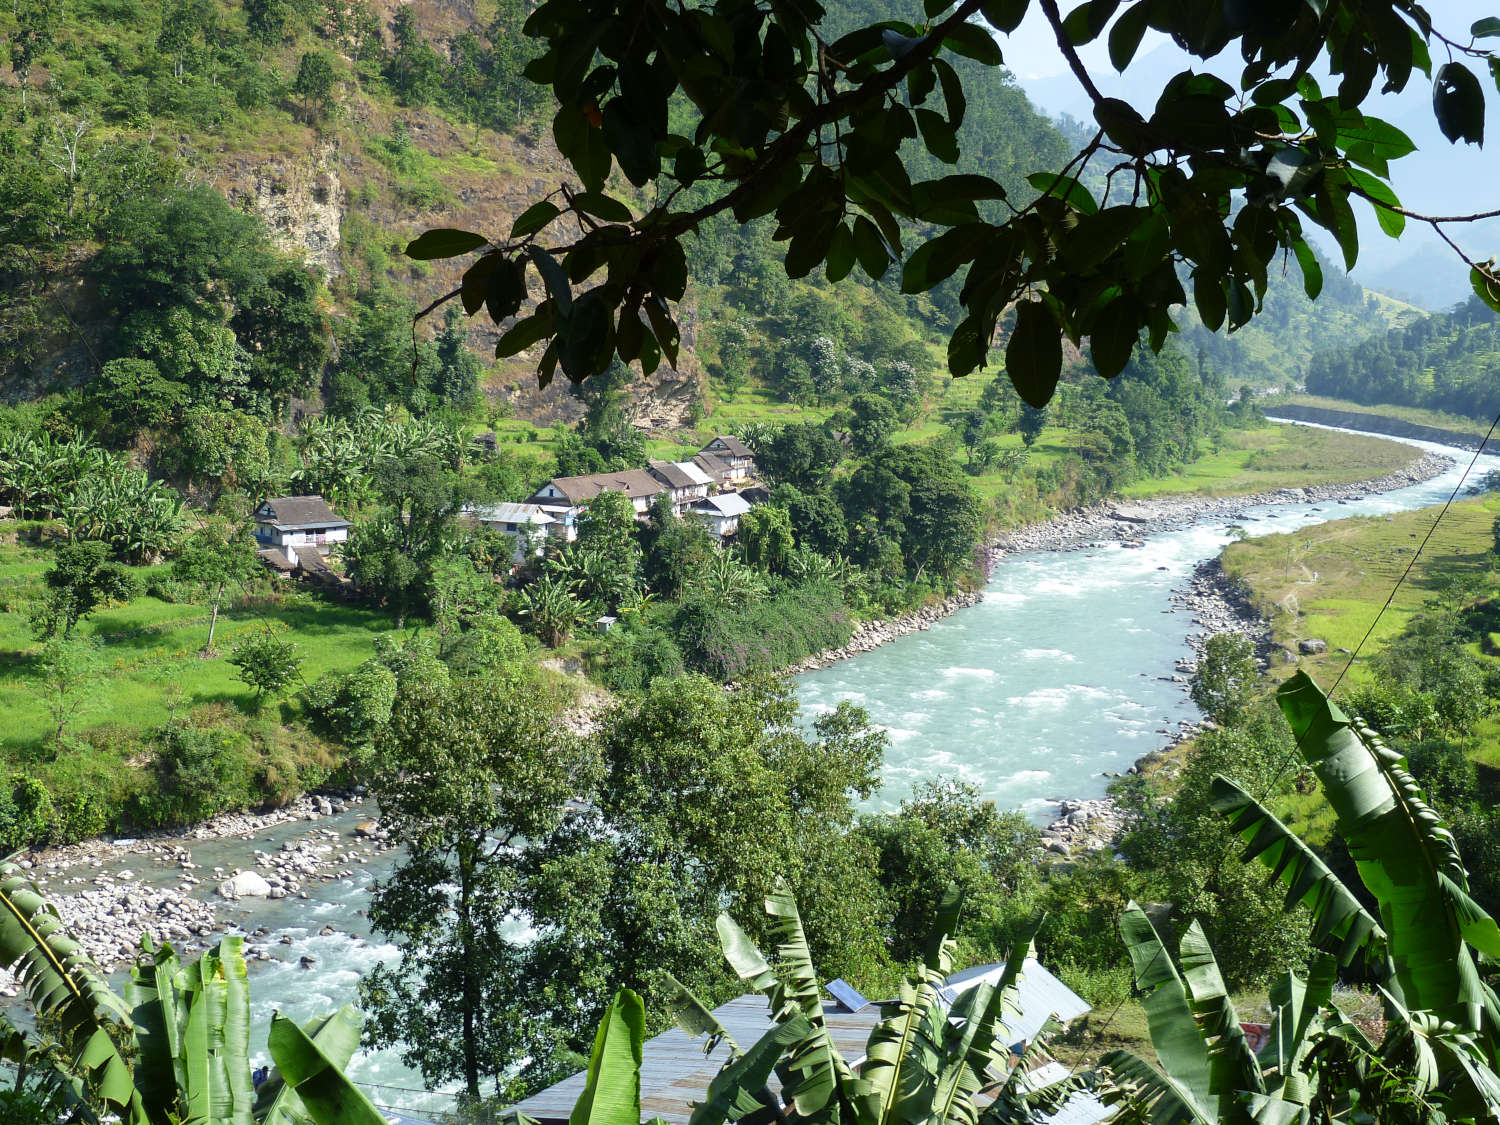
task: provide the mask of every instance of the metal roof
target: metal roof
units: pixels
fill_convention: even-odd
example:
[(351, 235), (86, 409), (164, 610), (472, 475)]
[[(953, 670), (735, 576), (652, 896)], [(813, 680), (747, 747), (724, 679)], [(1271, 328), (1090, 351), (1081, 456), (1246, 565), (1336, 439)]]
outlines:
[[(1115, 1116), (1115, 1108), (1106, 1105), (1090, 1091), (1074, 1092), (1054, 1113), (1041, 1115), (1038, 1120), (1043, 1125), (1094, 1125)], [(1069, 1076), (1068, 1070), (1055, 1060), (1037, 1068), (1027, 1076), (1032, 1089), (1038, 1089), (1061, 1081)]]
[[(641, 1108), (643, 1121), (658, 1115), (672, 1125), (685, 1125), (691, 1115), (693, 1099), (702, 1100), (711, 1081), (729, 1056), (728, 1045), (722, 1044), (710, 1055), (704, 1056), (704, 1038), (690, 1039), (681, 1029), (674, 1027), (644, 1043), (641, 1067)], [(714, 1009), (714, 1015), (743, 1050), (749, 1048), (774, 1026), (765, 998), (752, 992)], [(837, 1049), (851, 1065), (863, 1059), (869, 1034), (879, 1019), (879, 1008), (875, 1006), (851, 1014), (830, 1001), (823, 1004), (824, 1017)], [(546, 1125), (565, 1123), (586, 1086), (587, 1072), (579, 1072), (512, 1107)], [(769, 1083), (774, 1092), (780, 1086), (774, 1076)]]
[(691, 506), (692, 510), (707, 513), (714, 513), (726, 517), (742, 516), (751, 510), (751, 506), (739, 493), (722, 493), (717, 495), (704, 498), (697, 501)]
[[(704, 1039), (693, 1039), (674, 1027), (644, 1043), (641, 1066), (641, 1106), (643, 1121), (659, 1115), (670, 1125), (687, 1125), (695, 1099), (700, 1100), (730, 1054), (726, 1044), (722, 1044), (710, 1055), (703, 1054)], [(1053, 1015), (1067, 1021), (1090, 1010), (1088, 1005), (1035, 960), (1028, 959), (1018, 990), (1017, 1005), (1022, 1011), (1008, 1022), (1012, 1042), (1026, 1041)], [(823, 1002), (824, 1017), (836, 1047), (851, 1068), (863, 1063), (868, 1037), (881, 1018), (881, 1005), (871, 1004), (854, 1013), (832, 1000)], [(743, 1050), (749, 1048), (774, 1026), (765, 998), (755, 993), (743, 995), (715, 1009), (713, 1014)], [(587, 1072), (579, 1072), (512, 1107), (546, 1125), (566, 1123), (586, 1084)], [(946, 984), (955, 996), (983, 981), (996, 982), (1004, 968), (1003, 963), (977, 967), (948, 977)], [(1103, 1117), (1087, 1115), (1077, 1094), (1049, 1122), (1053, 1125), (1093, 1125)], [(781, 1088), (774, 1075), (769, 1085), (774, 1092)], [(1079, 1116), (1065, 1116), (1072, 1113), (1077, 1102)], [(1099, 1105), (1105, 1116), (1112, 1112)]]
[(267, 499), (257, 510), (255, 516), (257, 522), (271, 525), (279, 530), (297, 530), (322, 527), (333, 528), (348, 528), (351, 524), (337, 515), (320, 495)]
[[(1091, 1006), (1034, 959), (1027, 958), (1017, 987), (1016, 1004), (1018, 1013), (1007, 1018), (1006, 1022), (1013, 1043), (1030, 1041), (1053, 1015), (1064, 1023), (1091, 1011)], [(1005, 962), (966, 969), (946, 978), (943, 993), (951, 993), (950, 1002), (965, 991), (981, 983), (997, 984), (1004, 972)]]
[(470, 510), (480, 522), (491, 523), (527, 523), (544, 525), (557, 522), (554, 517), (535, 504), (526, 504), (502, 502), (493, 504), (477, 506)]

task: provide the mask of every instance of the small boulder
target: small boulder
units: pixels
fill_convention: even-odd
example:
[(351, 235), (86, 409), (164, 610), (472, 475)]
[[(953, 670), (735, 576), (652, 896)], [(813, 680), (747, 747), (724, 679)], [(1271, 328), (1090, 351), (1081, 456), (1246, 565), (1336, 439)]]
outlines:
[(1299, 641), (1299, 651), (1305, 655), (1312, 655), (1325, 653), (1327, 650), (1327, 646), (1326, 642), (1320, 639), (1310, 638)]
[(240, 871), (219, 884), (217, 890), (219, 895), (227, 899), (237, 899), (243, 897), (268, 897), (271, 890), (269, 883), (260, 875), (253, 871)]

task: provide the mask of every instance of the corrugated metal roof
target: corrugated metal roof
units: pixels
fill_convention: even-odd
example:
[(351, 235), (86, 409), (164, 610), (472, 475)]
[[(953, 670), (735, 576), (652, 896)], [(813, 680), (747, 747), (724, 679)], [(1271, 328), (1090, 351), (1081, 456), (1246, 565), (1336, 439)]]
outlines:
[[(675, 1027), (649, 1040), (643, 1047), (641, 1070), (641, 1100), (643, 1121), (657, 1115), (673, 1125), (685, 1125), (691, 1114), (693, 1101), (702, 1099), (710, 1082), (730, 1055), (727, 1045), (721, 1043), (713, 1055), (704, 1056), (704, 1038), (692, 1039)], [(765, 997), (749, 993), (716, 1008), (713, 1013), (742, 1049), (747, 1049), (773, 1027)], [(869, 1034), (879, 1019), (879, 1008), (874, 1006), (852, 1015), (831, 1001), (824, 1004), (824, 1017), (837, 1049), (851, 1065), (863, 1058)], [(546, 1124), (566, 1121), (586, 1086), (586, 1072), (579, 1072), (515, 1105), (515, 1109)], [(770, 1084), (774, 1092), (780, 1088), (774, 1076)]]
[(476, 506), (471, 512), (482, 522), (493, 523), (527, 523), (544, 525), (556, 522), (554, 517), (535, 504), (501, 502), (496, 504)]
[[(1052, 1015), (1065, 1023), (1091, 1011), (1091, 1006), (1034, 959), (1027, 959), (1017, 987), (1016, 1003), (1019, 1013), (1008, 1018), (1007, 1025), (1013, 1042), (1026, 1042), (1033, 1038)], [(954, 997), (982, 982), (992, 984), (998, 983), (1005, 969), (1005, 962), (969, 968), (945, 978), (946, 991), (951, 989)]]
[[(1073, 1094), (1055, 1112), (1040, 1116), (1041, 1125), (1095, 1125), (1114, 1116), (1116, 1112), (1115, 1108), (1106, 1105), (1091, 1092), (1080, 1091)], [(1069, 1076), (1068, 1070), (1055, 1061), (1044, 1065), (1031, 1072), (1028, 1079), (1034, 1090), (1062, 1081)]]
[(726, 517), (741, 516), (751, 510), (751, 506), (739, 493), (722, 493), (717, 495), (704, 498), (697, 501), (691, 506), (692, 510), (715, 513)]
[[(643, 1047), (641, 1070), (642, 1120), (660, 1116), (671, 1125), (685, 1125), (691, 1115), (692, 1101), (700, 1099), (730, 1054), (727, 1045), (721, 1044), (712, 1055), (704, 1056), (704, 1039), (691, 1039), (676, 1027), (650, 1039)], [(1028, 958), (1018, 991), (1020, 1014), (1009, 1021), (1012, 1043), (1030, 1039), (1053, 1014), (1066, 1021), (1088, 1011), (1091, 1007), (1036, 961)], [(849, 1066), (862, 1064), (869, 1035), (882, 1016), (878, 1003), (852, 1013), (833, 1001), (826, 1001), (822, 1008), (835, 1045)], [(742, 1049), (748, 1049), (773, 1026), (766, 999), (752, 992), (714, 1009), (714, 1015)], [(579, 1072), (517, 1104), (514, 1108), (546, 1125), (565, 1123), (586, 1086), (587, 1072)], [(983, 981), (996, 982), (1003, 971), (1004, 963), (976, 967), (950, 976), (946, 982), (957, 994)], [(1051, 1118), (1052, 1125), (1092, 1125), (1102, 1117)], [(1059, 1112), (1072, 1112), (1077, 1095)], [(771, 1090), (779, 1091), (779, 1084), (773, 1076)]]

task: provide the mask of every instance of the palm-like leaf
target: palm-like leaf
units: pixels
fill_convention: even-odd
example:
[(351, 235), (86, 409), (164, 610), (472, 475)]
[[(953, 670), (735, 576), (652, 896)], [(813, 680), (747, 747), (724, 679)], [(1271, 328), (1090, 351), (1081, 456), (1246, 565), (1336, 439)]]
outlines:
[(1278, 690), (1278, 700), (1298, 740), (1299, 751), (1319, 777), (1363, 882), (1377, 901), (1395, 972), (1392, 991), (1407, 1008), (1426, 1010), (1468, 1032), (1482, 1035), (1492, 1051), (1500, 1033), (1500, 1005), (1490, 987), (1480, 980), (1471, 948), (1492, 957), (1500, 957), (1500, 928), (1467, 894), (1467, 876), (1452, 837), (1407, 771), (1404, 758), (1387, 748), (1371, 730), (1352, 721), (1301, 671)]
[(1222, 776), (1215, 776), (1211, 783), (1214, 809), (1229, 819), (1231, 829), (1247, 842), (1243, 860), (1260, 859), (1287, 887), (1287, 909), (1301, 903), (1311, 911), (1313, 942), (1326, 947), (1332, 946), (1340, 964), (1347, 965), (1361, 950), (1369, 959), (1384, 962), (1388, 957), (1385, 931), (1360, 901), (1304, 842), (1238, 785)]
[(0, 967), (16, 975), (34, 1009), (53, 1018), (63, 1048), (73, 1059), (80, 1078), (86, 1076), (100, 1094), (130, 1122), (145, 1122), (145, 1112), (132, 1080), (130, 1068), (111, 1034), (128, 1034), (130, 1016), (79, 943), (67, 934), (57, 913), (17, 867), (8, 863), (0, 863)]

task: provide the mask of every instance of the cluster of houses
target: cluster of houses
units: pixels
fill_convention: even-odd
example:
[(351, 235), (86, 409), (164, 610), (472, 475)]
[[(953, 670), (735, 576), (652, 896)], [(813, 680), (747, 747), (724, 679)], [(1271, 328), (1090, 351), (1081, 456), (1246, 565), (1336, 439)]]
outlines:
[(553, 478), (523, 503), (502, 503), (478, 508), (472, 513), (479, 523), (518, 537), (517, 560), (523, 557), (528, 541), (539, 555), (548, 539), (571, 543), (577, 536), (578, 521), (593, 499), (606, 490), (623, 493), (632, 503), (638, 516), (644, 516), (660, 496), (667, 498), (676, 516), (701, 519), (713, 535), (722, 539), (735, 535), (740, 517), (769, 495), (755, 480), (756, 466), (753, 454), (739, 439), (722, 434), (705, 445), (691, 460), (672, 462), (651, 460), (645, 469)]
[[(548, 540), (570, 542), (577, 538), (578, 521), (590, 502), (604, 491), (619, 491), (630, 499), (639, 517), (647, 513), (659, 497), (666, 496), (677, 516), (701, 519), (713, 535), (722, 539), (734, 536), (740, 517), (769, 495), (756, 481), (755, 456), (738, 438), (721, 434), (705, 445), (690, 461), (650, 461), (646, 469), (554, 478), (523, 503), (501, 503), (479, 507), (470, 513), (478, 523), (517, 537), (516, 562), (529, 550), (541, 555)], [(334, 512), (321, 495), (269, 498), (255, 512), (258, 554), (275, 572), (336, 580), (325, 560), (334, 547), (348, 541), (350, 523)]]

